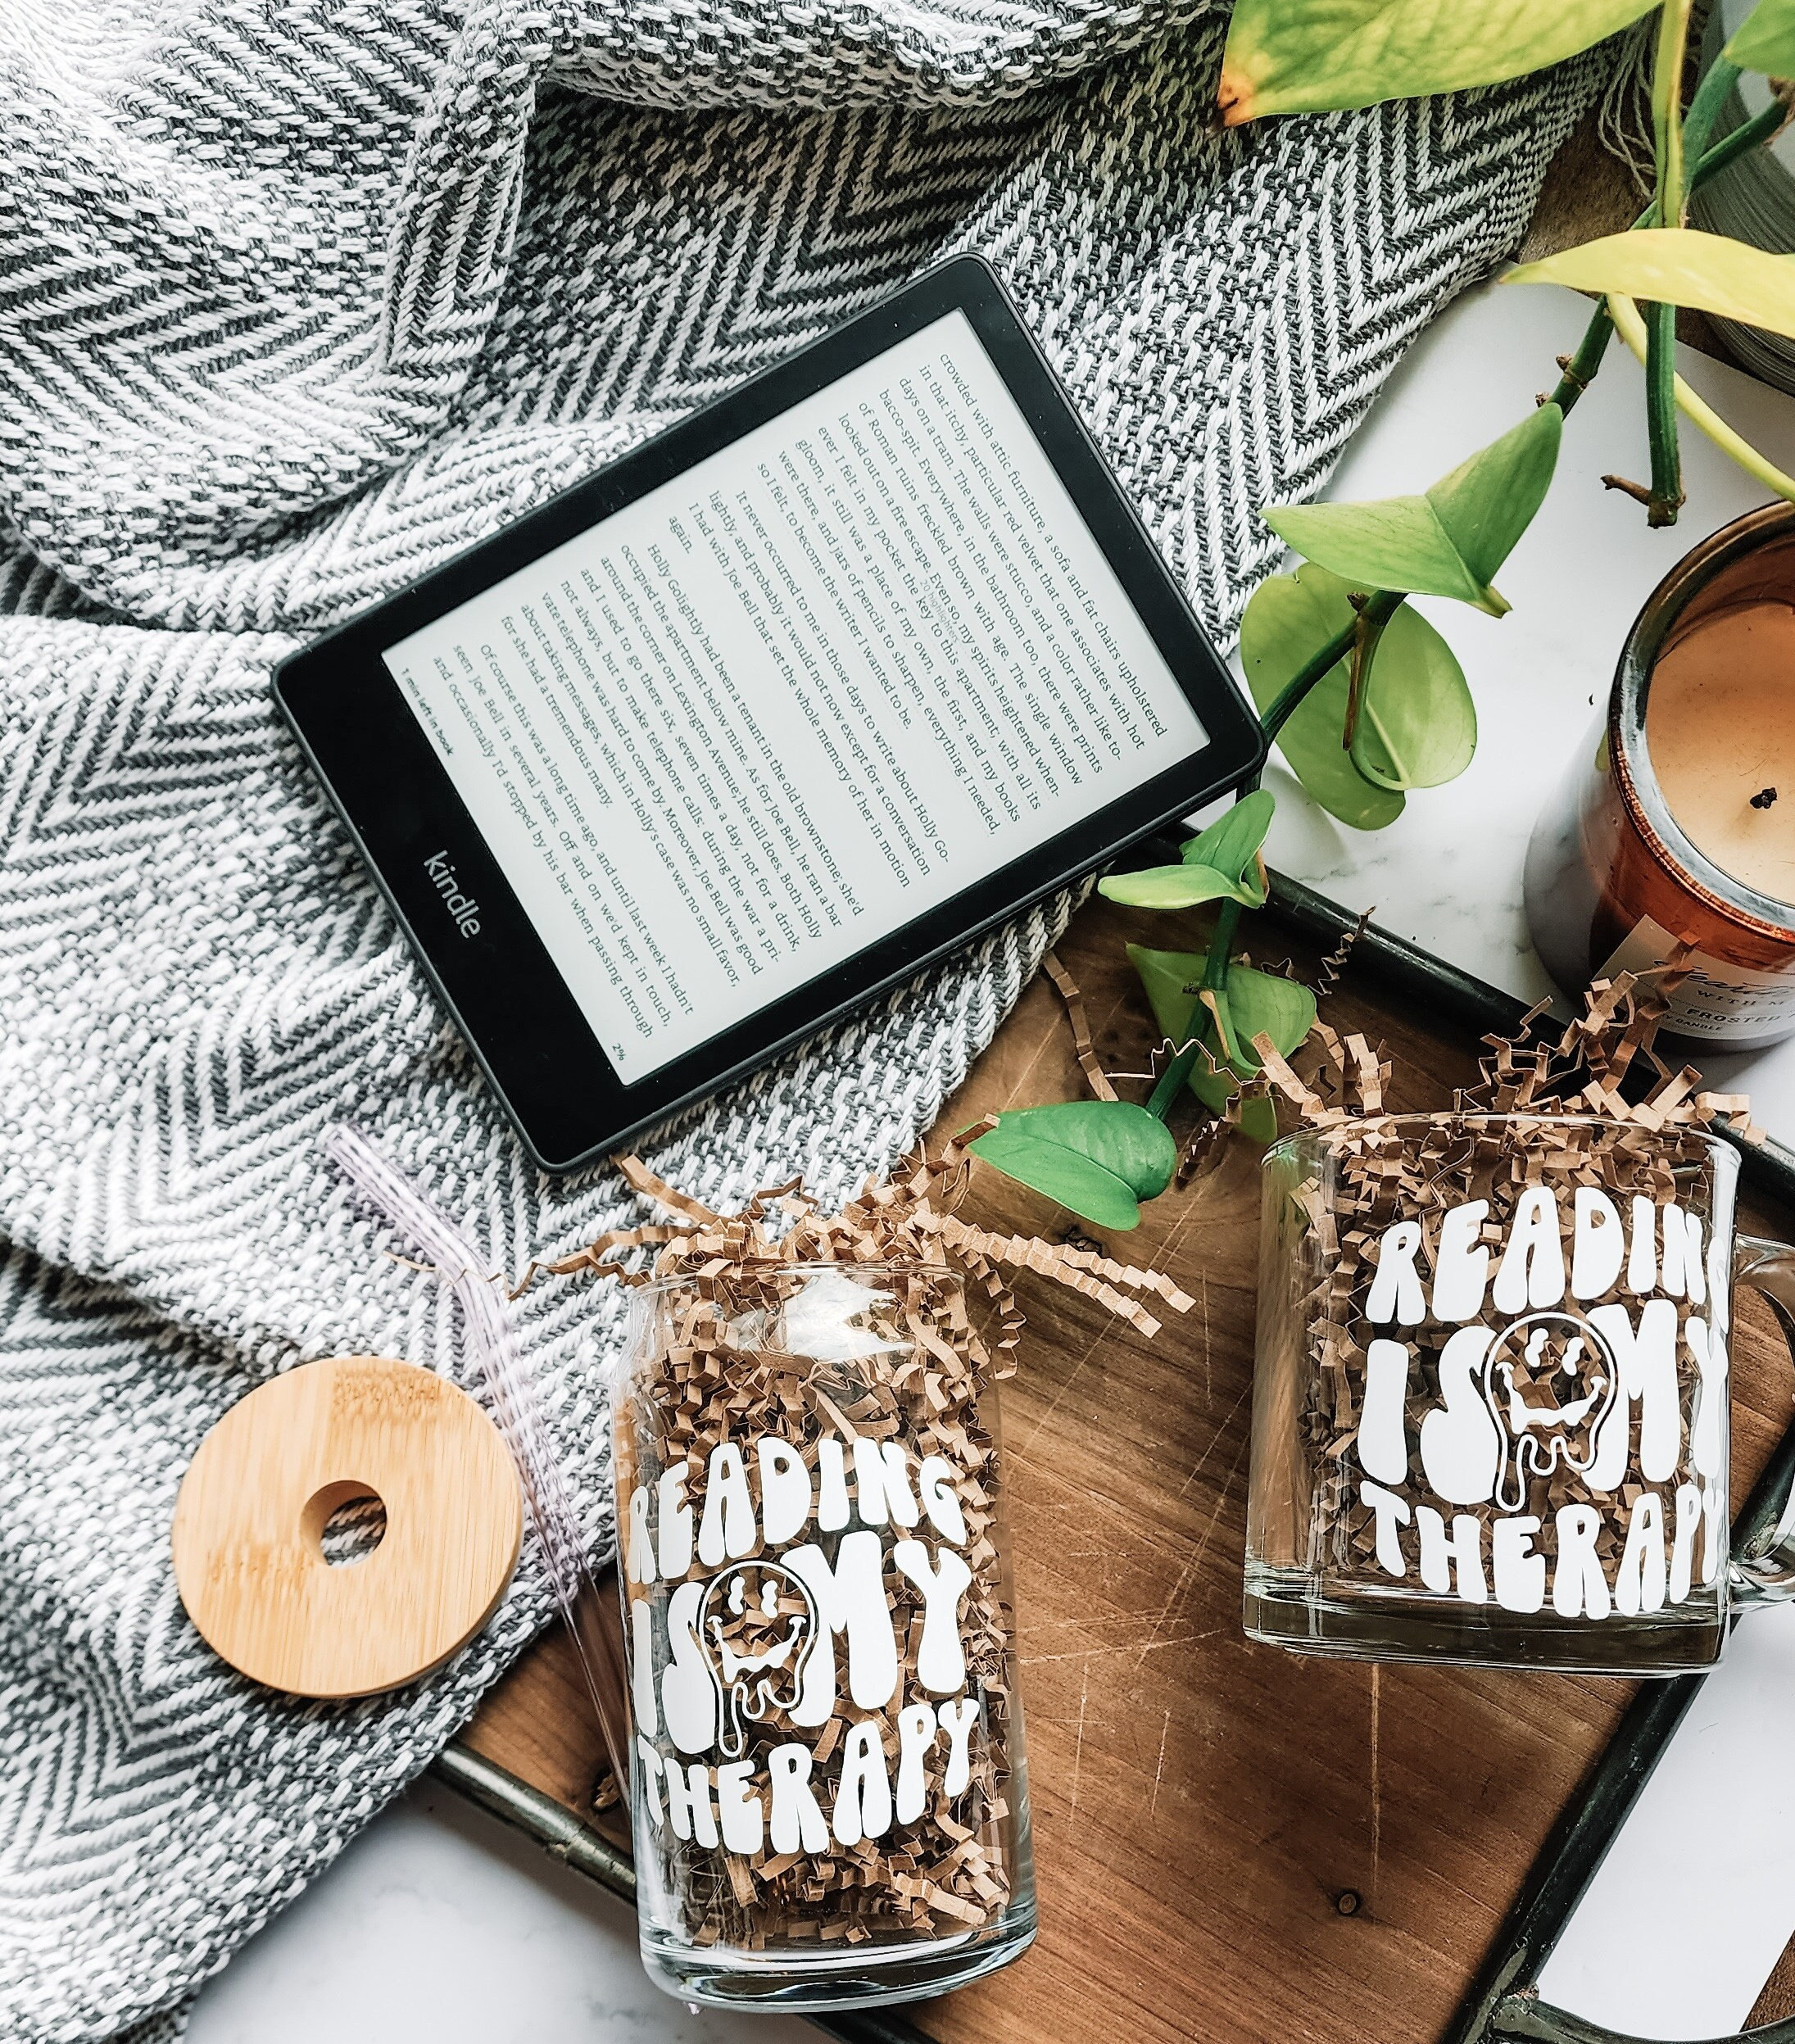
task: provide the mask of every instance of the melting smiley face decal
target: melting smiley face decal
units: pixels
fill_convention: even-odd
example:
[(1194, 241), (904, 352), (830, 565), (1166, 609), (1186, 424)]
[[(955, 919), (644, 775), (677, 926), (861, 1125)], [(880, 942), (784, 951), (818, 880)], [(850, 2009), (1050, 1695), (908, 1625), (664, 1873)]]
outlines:
[(799, 1701), (806, 1662), (815, 1643), (817, 1617), (812, 1593), (796, 1572), (774, 1561), (750, 1561), (737, 1565), (714, 1577), (705, 1589), (698, 1614), (698, 1634), (718, 1694), (720, 1748), (731, 1759), (740, 1757), (746, 1743), (745, 1717), (759, 1722), (772, 1711), (790, 1711)]
[(1495, 1502), (1510, 1511), (1521, 1509), (1531, 1477), (1547, 1475), (1557, 1466), (1587, 1475), (1595, 1462), (1602, 1424), (1614, 1405), (1618, 1389), (1618, 1369), (1606, 1341), (1588, 1321), (1572, 1315), (1547, 1311), (1525, 1317), (1505, 1330), (1489, 1350), (1484, 1369), (1485, 1398), (1503, 1439)]

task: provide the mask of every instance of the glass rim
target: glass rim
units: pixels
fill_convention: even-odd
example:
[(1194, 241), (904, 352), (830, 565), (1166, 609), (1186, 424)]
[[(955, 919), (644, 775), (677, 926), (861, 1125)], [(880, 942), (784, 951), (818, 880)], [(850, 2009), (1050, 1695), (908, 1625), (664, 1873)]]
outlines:
[[(1262, 1169), (1276, 1154), (1305, 1142), (1325, 1140), (1351, 1128), (1407, 1129), (1446, 1125), (1528, 1125), (1602, 1128), (1617, 1135), (1629, 1131), (1661, 1139), (1666, 1130), (1652, 1131), (1607, 1115), (1589, 1112), (1562, 1114), (1531, 1111), (1514, 1111), (1443, 1109), (1349, 1117), (1348, 1122), (1324, 1127), (1311, 1126), (1294, 1130), (1267, 1147), (1262, 1159)], [(1711, 1151), (1723, 1152), (1737, 1162), (1736, 1147), (1723, 1133), (1710, 1126), (1698, 1127), (1685, 1123), (1670, 1123), (1668, 1128), (1703, 1142)]]
[[(950, 1263), (940, 1260), (911, 1259), (864, 1262), (837, 1258), (811, 1258), (796, 1259), (754, 1258), (733, 1261), (732, 1269), (752, 1268), (767, 1273), (814, 1273), (823, 1271), (862, 1272), (870, 1275), (908, 1273), (948, 1277), (963, 1284), (966, 1273)], [(683, 1272), (650, 1278), (629, 1288), (635, 1296), (691, 1286), (698, 1272)]]

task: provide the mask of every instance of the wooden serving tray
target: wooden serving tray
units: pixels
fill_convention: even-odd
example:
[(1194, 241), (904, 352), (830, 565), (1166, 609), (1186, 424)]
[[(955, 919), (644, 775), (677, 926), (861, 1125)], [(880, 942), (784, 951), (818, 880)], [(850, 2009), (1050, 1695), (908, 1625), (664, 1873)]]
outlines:
[[(1199, 1302), (1151, 1342), (1061, 1287), (1025, 1276), (1016, 1289), (1030, 1323), (1003, 1413), (1042, 1924), (1038, 1944), (1021, 1962), (974, 1987), (842, 2035), (926, 2035), (942, 2044), (999, 2039), (1087, 2044), (1199, 2038), (1217, 2044), (1427, 2044), (1445, 2029), (1555, 1818), (1616, 1726), (1632, 1686), (1610, 1679), (1307, 1661), (1244, 1638), (1240, 1608), (1258, 1212), (1258, 1153), (1232, 1138), (1207, 1176), (1149, 1206), (1140, 1230), (1106, 1246), (1171, 1273)], [(604, 1754), (564, 1638), (551, 1634), (492, 1694), (443, 1770), (601, 1879), (628, 1883), (614, 1817), (589, 1822)], [(1479, 1018), (1503, 999), (1374, 934), (1323, 1010), (1334, 1026), (1382, 1041), (1394, 1060), (1393, 1107), (1438, 1108), (1475, 1074)], [(1141, 1070), (1151, 1031), (1123, 943), (1199, 949), (1199, 919), (1149, 916), (1092, 900), (1058, 949), (1084, 990), (1099, 1056), (1110, 1070)], [(936, 1128), (941, 1135), (993, 1109), (1083, 1095), (1063, 1006), (1044, 977), (1032, 985)], [(1735, 1477), (1741, 1498), (1792, 1416), (1788, 1352), (1761, 1300), (1743, 1294), (1734, 1355)], [(1326, 904), (1285, 886), (1275, 911), (1249, 920), (1245, 943), (1260, 960), (1291, 959), (1311, 985), (1331, 940)], [(1066, 1215), (991, 1171), (978, 1170), (967, 1216), (1004, 1231), (1063, 1232)], [(1762, 1190), (1775, 1167), (1752, 1172), (1741, 1226), (1787, 1239), (1795, 1213)], [(1757, 2019), (1784, 2011), (1768, 1991)]]

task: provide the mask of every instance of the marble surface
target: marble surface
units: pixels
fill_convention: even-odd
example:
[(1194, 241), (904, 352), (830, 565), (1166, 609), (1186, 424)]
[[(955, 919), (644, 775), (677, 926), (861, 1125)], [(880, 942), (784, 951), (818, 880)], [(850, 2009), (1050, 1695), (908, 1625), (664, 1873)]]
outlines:
[(820, 2033), (797, 2019), (690, 2010), (655, 1987), (640, 1966), (633, 1912), (448, 1789), (425, 1780), (392, 1806), (354, 1841), (334, 1865), (200, 1994), (188, 2032), (190, 2044), (317, 2044), (320, 2039), (378, 2038), (401, 2044), (815, 2044)]
[[(1279, 868), (1484, 977), (1529, 999), (1551, 990), (1527, 940), (1521, 903), (1522, 859), (1534, 815), (1594, 719), (1625, 629), (1653, 585), (1696, 541), (1762, 499), (1756, 487), (1693, 434), (1684, 440), (1688, 504), (1677, 529), (1652, 533), (1638, 505), (1601, 489), (1601, 473), (1646, 474), (1640, 371), (1620, 348), (1568, 424), (1558, 476), (1545, 508), (1498, 580), (1515, 609), (1499, 622), (1450, 603), (1421, 602), (1462, 658), (1477, 702), (1483, 735), (1473, 768), (1452, 787), (1415, 795), (1395, 827), (1369, 836), (1337, 826), (1275, 764), (1267, 779), (1280, 799), (1269, 853)], [(376, 1820), (327, 1874), (202, 1993), (190, 2033), (194, 2044), (307, 2044), (317, 2036), (368, 2034), (457, 2044), (593, 2040), (606, 2044), (796, 2044), (818, 2033), (795, 2020), (688, 2012), (649, 1984), (637, 1960), (632, 1920), (612, 1899), (442, 1789), (423, 1785)], [(1360, 498), (1418, 490), (1517, 419), (1583, 329), (1586, 301), (1553, 289), (1489, 287), (1463, 300), (1437, 323), (1392, 381), (1337, 474), (1335, 494)], [(1795, 469), (1795, 403), (1698, 356), (1684, 369), (1705, 396), (1787, 466)], [(1749, 1058), (1711, 1061), (1714, 1082), (1747, 1085), (1773, 1132), (1795, 1144), (1795, 1043)]]

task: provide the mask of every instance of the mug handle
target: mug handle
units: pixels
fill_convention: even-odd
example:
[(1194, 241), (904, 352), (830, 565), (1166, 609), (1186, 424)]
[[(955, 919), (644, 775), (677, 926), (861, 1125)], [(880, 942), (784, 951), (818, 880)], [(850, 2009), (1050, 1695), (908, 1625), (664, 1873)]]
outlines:
[[(1778, 1537), (1778, 1521), (1785, 1516), (1788, 1497), (1788, 1484), (1777, 1484), (1783, 1495), (1755, 1496), (1746, 1513), (1729, 1564), (1730, 1593), (1743, 1607), (1795, 1599), (1795, 1526)], [(1661, 2044), (1616, 2032), (1543, 2001), (1531, 1985), (1501, 1994), (1479, 2036), (1485, 2044)], [(1795, 1248), (1768, 1239), (1738, 1235), (1734, 1247), (1734, 1284), (1750, 1286), (1765, 1295), (1795, 1357)], [(1795, 2044), (1794, 2015), (1707, 2044)]]
[[(1778, 1520), (1789, 1516), (1787, 1495), (1778, 1500), (1756, 1527), (1746, 1529), (1730, 1559), (1731, 1588), (1735, 1599), (1746, 1607), (1786, 1601), (1795, 1596), (1795, 1524), (1779, 1533)], [(1735, 1239), (1734, 1283), (1756, 1289), (1766, 1298), (1795, 1353), (1795, 1248), (1768, 1239), (1740, 1235)], [(1747, 2035), (1770, 2039), (1783, 2026), (1773, 2025)], [(1789, 2044), (1795, 2044), (1795, 2019), (1789, 2026)]]

